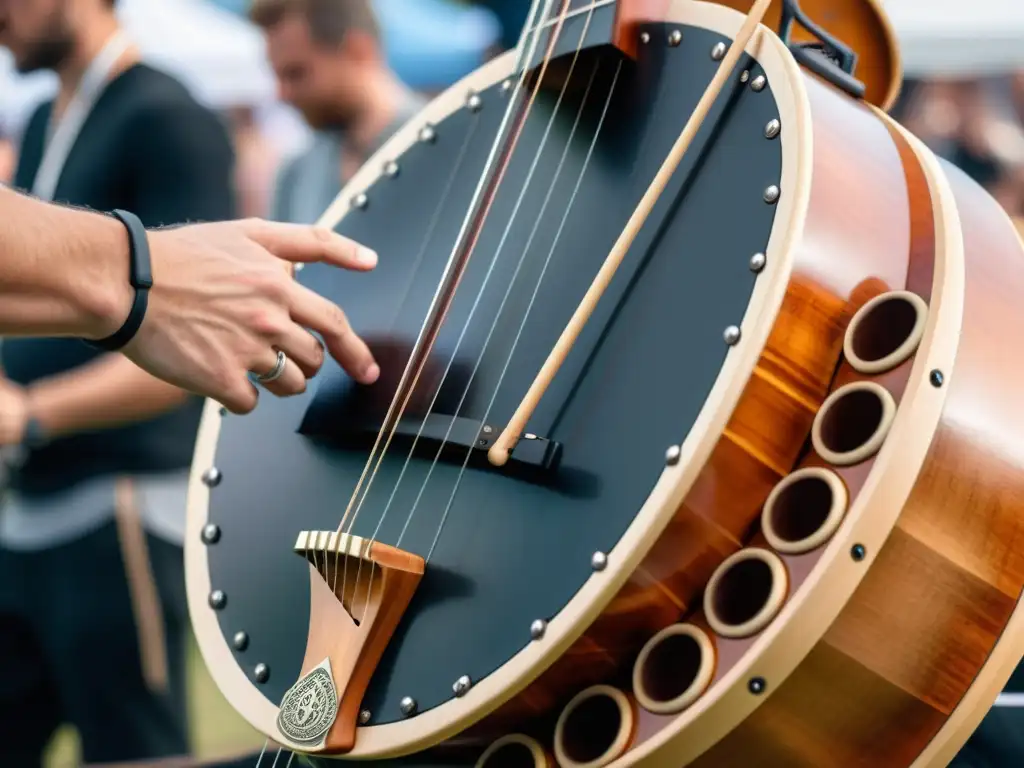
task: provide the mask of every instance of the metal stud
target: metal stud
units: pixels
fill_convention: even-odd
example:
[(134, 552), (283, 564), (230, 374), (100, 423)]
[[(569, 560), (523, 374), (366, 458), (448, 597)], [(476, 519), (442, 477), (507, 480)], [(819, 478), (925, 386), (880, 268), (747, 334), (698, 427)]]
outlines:
[(766, 203), (773, 204), (779, 199), (780, 193), (780, 188), (776, 185), (771, 185), (763, 192), (763, 198)]
[(238, 651), (243, 652), (249, 647), (249, 637), (247, 633), (243, 631), (237, 631), (234, 636), (232, 643), (234, 648)]
[(766, 265), (766, 254), (758, 252), (751, 257), (749, 264), (750, 270), (755, 273), (760, 273)]
[(740, 76), (740, 83), (747, 83), (749, 79), (750, 75), (749, 70), (743, 70)]
[(298, 272), (302, 270), (303, 269), (305, 265), (302, 263), (298, 263), (294, 265), (294, 272)]
[(221, 590), (213, 590), (208, 597), (208, 602), (211, 608), (215, 610), (220, 610), (225, 607), (227, 600), (226, 594)]
[(394, 178), (399, 174), (399, 166), (397, 162), (393, 160), (390, 160), (385, 163), (384, 168), (384, 173), (388, 176)]
[(366, 709), (360, 711), (359, 718), (359, 723), (362, 725), (367, 725), (370, 721), (372, 717), (372, 714), (370, 710), (364, 710)]
[(727, 46), (723, 42), (719, 42), (713, 46), (711, 54), (712, 60), (719, 61), (723, 59), (727, 50)]
[(218, 543), (221, 536), (221, 531), (218, 525), (210, 523), (203, 527), (201, 535), (201, 539), (204, 544), (211, 545)]
[(352, 201), (352, 205), (356, 208), (361, 209), (365, 209), (368, 204), (368, 196), (364, 193), (360, 193), (354, 197)]
[(938, 388), (942, 387), (944, 382), (944, 375), (940, 370), (936, 369), (931, 371), (929, 378), (930, 382), (934, 388)]
[(219, 410), (219, 414), (221, 417), (225, 417), (228, 415), (228, 411), (226, 407), (221, 407)]
[(674, 47), (680, 45), (682, 38), (682, 32), (679, 30), (675, 30), (671, 32), (668, 39), (669, 45)]
[(482, 98), (476, 93), (471, 93), (467, 101), (467, 106), (472, 112), (479, 112), (483, 105)]
[(436, 139), (437, 134), (433, 126), (429, 125), (425, 125), (419, 132), (419, 141), (426, 143), (433, 143)]
[(726, 328), (723, 334), (725, 343), (730, 346), (734, 346), (741, 340), (741, 329), (734, 325)]
[(215, 467), (211, 467), (203, 472), (202, 479), (203, 483), (208, 487), (213, 488), (220, 484), (222, 477), (220, 470)]
[(269, 680), (270, 672), (269, 667), (263, 663), (258, 663), (254, 669), (254, 676), (257, 682), (262, 684), (267, 682)]
[(542, 638), (546, 632), (547, 622), (541, 619), (537, 619), (532, 622), (530, 628), (530, 635), (533, 640), (538, 640)]
[(766, 125), (764, 133), (766, 138), (773, 139), (779, 135), (781, 128), (781, 122), (777, 119), (772, 119)]
[(651, 38), (650, 34), (646, 31), (641, 34), (640, 39), (643, 44), (647, 44), (650, 42)]
[(758, 92), (762, 91), (766, 85), (766, 79), (764, 75), (758, 75), (753, 79), (751, 83), (751, 87), (753, 91)]
[(605, 553), (598, 551), (593, 554), (591, 560), (591, 566), (594, 571), (603, 571), (607, 565), (607, 556)]
[(681, 456), (681, 448), (677, 445), (672, 445), (666, 450), (665, 459), (666, 465), (673, 466), (677, 464)]
[(411, 696), (404, 696), (400, 702), (400, 709), (402, 714), (407, 717), (415, 714), (417, 707), (417, 702)]
[(854, 561), (859, 562), (863, 561), (866, 556), (866, 548), (861, 544), (855, 544), (851, 549), (851, 556)]
[(511, 78), (504, 80), (501, 86), (501, 92), (505, 93), (509, 92), (513, 86), (513, 82)]
[(748, 690), (755, 695), (759, 695), (763, 693), (766, 688), (766, 681), (761, 677), (753, 677), (748, 683)]
[(468, 692), (472, 684), (471, 678), (467, 675), (464, 675), (459, 677), (452, 687), (456, 697), (462, 697)]

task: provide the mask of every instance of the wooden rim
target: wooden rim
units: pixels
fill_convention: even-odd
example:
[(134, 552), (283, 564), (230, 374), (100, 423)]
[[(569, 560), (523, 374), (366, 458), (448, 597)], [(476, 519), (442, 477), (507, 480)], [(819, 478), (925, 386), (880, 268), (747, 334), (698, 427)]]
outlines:
[[(896, 404), (891, 394), (882, 386), (874, 382), (862, 381), (846, 385), (836, 390), (825, 400), (814, 419), (811, 436), (814, 449), (822, 459), (835, 466), (851, 466), (862, 462), (873, 456), (880, 450), (890, 430), (896, 414)], [(828, 444), (829, 439), (822, 435), (826, 430), (826, 421), (835, 415), (835, 409), (850, 398), (864, 392), (871, 393), (878, 401), (880, 412), (877, 425), (870, 436), (855, 447), (847, 450), (836, 450)]]
[[(844, 339), (844, 356), (853, 368), (863, 374), (876, 375), (892, 369), (909, 359), (917, 349), (923, 337), (928, 311), (927, 305), (921, 297), (909, 291), (904, 290), (888, 292), (877, 296), (865, 304), (855, 315), (848, 326)], [(858, 352), (858, 334), (871, 325), (884, 322), (878, 315), (892, 302), (903, 302), (910, 305), (914, 313), (914, 324), (908, 332), (901, 334), (902, 340), (888, 353), (873, 359), (865, 359)]]
[(550, 768), (546, 753), (540, 743), (535, 739), (524, 734), (516, 733), (504, 736), (496, 740), (488, 747), (475, 764), (474, 768), (488, 768), (487, 763), (496, 753), (505, 747), (514, 744), (522, 746), (529, 750), (534, 762), (532, 768)]
[[(713, 678), (715, 667), (715, 649), (709, 636), (702, 629), (692, 624), (684, 623), (669, 626), (654, 635), (642, 648), (634, 664), (632, 678), (632, 688), (638, 704), (646, 710), (655, 714), (677, 714), (693, 704), (707, 689)], [(670, 699), (655, 699), (650, 695), (644, 682), (644, 672), (652, 653), (669, 638), (682, 636), (694, 640), (700, 655), (698, 667), (692, 679), (683, 691)]]
[[(560, 768), (602, 768), (621, 756), (630, 745), (635, 728), (635, 715), (633, 705), (622, 691), (609, 685), (595, 685), (580, 692), (567, 704), (560, 714), (555, 727), (554, 740), (555, 758)], [(620, 726), (608, 748), (599, 756), (586, 762), (578, 762), (567, 754), (564, 739), (569, 718), (585, 703), (600, 696), (610, 698), (616, 705), (620, 719)]]
[[(785, 554), (804, 554), (822, 546), (835, 534), (843, 520), (848, 502), (848, 493), (845, 484), (840, 477), (828, 469), (817, 467), (808, 467), (796, 471), (785, 477), (773, 488), (763, 508), (761, 520), (761, 529), (769, 545), (778, 552)], [(780, 508), (780, 502), (786, 500), (786, 496), (802, 484), (816, 481), (824, 482), (830, 492), (830, 503), (822, 522), (811, 534), (797, 539), (780, 534), (779, 513), (785, 511)]]
[[(813, 141), (809, 103), (804, 76), (789, 52), (772, 31), (763, 27), (747, 47), (768, 77), (786, 129), (778, 138), (784, 146), (780, 188), (786, 190), (776, 204), (776, 222), (766, 248), (767, 265), (759, 277), (746, 313), (739, 324), (742, 341), (731, 351), (689, 434), (681, 437), (679, 461), (664, 468), (646, 502), (608, 556), (608, 567), (594, 574), (548, 624), (543, 638), (530, 644), (464, 695), (404, 721), (360, 727), (349, 759), (375, 759), (400, 756), (425, 749), (464, 730), (522, 691), (569, 648), (611, 602), (670, 522), (710, 456), (743, 393), (764, 348), (787, 291), (797, 242), (802, 233), (810, 198)], [(210, 491), (202, 481), (203, 471), (214, 464), (221, 420), (219, 403), (207, 401), (196, 442), (189, 493), (185, 548), (187, 593), (190, 614), (203, 660), (222, 694), (250, 725), (284, 746), (290, 746), (276, 726), (278, 705), (270, 701), (239, 665), (206, 599), (212, 587), (201, 532), (207, 521)], [(378, 177), (382, 164), (416, 142), (423, 124), (436, 124), (465, 105), (465, 93), (497, 84), (511, 73), (514, 51), (492, 60), (431, 102), (369, 159), (319, 220), (331, 227), (349, 212), (352, 198)], [(671, 23), (699, 26), (732, 37), (746, 18), (733, 9), (700, 0), (670, 0), (665, 18)]]
[[(738, 551), (724, 561), (713, 574), (705, 590), (703, 604), (705, 616), (712, 630), (721, 637), (733, 639), (747, 638), (764, 630), (778, 614), (785, 602), (788, 591), (788, 572), (783, 562), (774, 552), (758, 547), (750, 547)], [(770, 585), (763, 603), (754, 615), (738, 623), (730, 621), (722, 615), (722, 611), (716, 602), (722, 595), (723, 590), (734, 588), (743, 593), (750, 582), (740, 581), (735, 569), (744, 564), (757, 561), (767, 566)], [(730, 577), (737, 580), (734, 585), (729, 582)]]
[[(696, 704), (676, 717), (670, 725), (638, 744), (621, 763), (621, 767), (641, 765), (688, 766), (748, 718), (777, 689), (805, 658), (846, 606), (894, 526), (912, 490), (930, 448), (949, 388), (932, 386), (928, 376), (934, 368), (953, 376), (963, 314), (964, 264), (963, 237), (951, 189), (938, 162), (929, 149), (879, 109), (873, 110), (881, 120), (904, 138), (923, 168), (935, 211), (935, 268), (931, 306), (921, 350), (915, 359), (899, 411), (873, 470), (846, 515), (844, 524), (824, 550), (812, 574), (790, 598), (771, 627), (753, 641), (740, 662), (722, 676)], [(760, 695), (752, 695), (747, 683), (755, 674), (765, 680), (766, 688)], [(849, 554), (854, 543), (864, 546), (867, 557), (857, 562)], [(932, 755), (940, 753), (951, 759), (956, 749), (943, 754), (937, 737)], [(944, 763), (919, 762), (913, 768), (937, 768)], [(1018, 626), (1024, 626), (1024, 610), (1017, 609)]]

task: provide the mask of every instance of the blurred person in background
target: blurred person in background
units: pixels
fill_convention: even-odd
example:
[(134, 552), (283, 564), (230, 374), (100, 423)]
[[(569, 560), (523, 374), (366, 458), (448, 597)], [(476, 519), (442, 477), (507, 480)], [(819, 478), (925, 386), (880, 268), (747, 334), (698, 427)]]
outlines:
[(378, 148), (421, 109), (425, 101), (405, 85), (389, 67), (382, 45), (379, 25), (368, 0), (253, 0), (248, 16), (266, 33), (268, 56), (276, 76), (281, 99), (297, 109), (315, 134), (310, 147), (284, 164), (278, 176), (270, 218), (285, 222), (312, 223), (324, 212), (350, 178)]
[[(117, 762), (189, 753), (185, 698), (185, 655), (188, 626), (182, 551), (188, 474), (203, 401), (145, 373), (123, 355), (105, 353), (73, 339), (5, 339), (0, 347), (0, 446), (20, 457), (8, 467), (8, 486), (0, 513), (0, 765), (24, 768), (41, 765), (43, 750), (60, 724), (76, 727), (85, 763)], [(114, 0), (4, 0), (0, 2), (0, 44), (10, 50), (19, 73), (52, 70), (60, 81), (57, 96), (34, 110), (22, 137), (13, 186), (41, 198), (103, 211), (121, 208), (136, 213), (147, 227), (234, 217), (233, 154), (227, 131), (215, 115), (198, 104), (177, 80), (141, 62), (139, 53), (118, 25)]]

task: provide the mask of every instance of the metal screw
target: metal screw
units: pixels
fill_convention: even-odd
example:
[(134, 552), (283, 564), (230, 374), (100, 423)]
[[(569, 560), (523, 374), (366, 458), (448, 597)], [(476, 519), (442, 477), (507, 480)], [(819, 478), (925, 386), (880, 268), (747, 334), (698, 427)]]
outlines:
[(678, 30), (674, 30), (669, 36), (668, 40), (670, 45), (674, 47), (680, 45), (682, 38), (682, 32)]
[(762, 91), (766, 85), (766, 78), (762, 75), (758, 75), (753, 79), (751, 83), (751, 87), (753, 91), (758, 92)]
[(766, 138), (773, 139), (779, 135), (781, 128), (781, 122), (777, 119), (772, 119), (767, 124), (764, 131)]
[(202, 530), (201, 537), (204, 544), (210, 545), (215, 544), (220, 540), (221, 532), (220, 527), (212, 523), (204, 526)]
[(477, 93), (472, 93), (467, 100), (467, 105), (470, 110), (474, 112), (479, 112), (483, 105), (481, 97)]
[(482, 431), (486, 434), (490, 434), (493, 432), (493, 428), (490, 426), (484, 426)]
[(547, 622), (541, 619), (537, 619), (532, 622), (530, 628), (530, 635), (533, 640), (539, 640), (544, 636), (547, 626)]
[(433, 143), (436, 139), (436, 132), (432, 125), (426, 125), (419, 131), (419, 140), (426, 143)]
[(412, 697), (406, 696), (400, 700), (400, 709), (403, 715), (407, 716), (407, 717), (412, 715), (416, 712), (417, 706), (417, 702)]
[(761, 677), (753, 677), (748, 683), (748, 690), (755, 695), (760, 695), (766, 690), (766, 681)]
[(364, 193), (360, 193), (354, 197), (352, 201), (353, 206), (359, 209), (365, 209), (368, 204), (368, 196)]
[(933, 387), (939, 388), (943, 386), (944, 382), (944, 374), (938, 369), (931, 371), (929, 378), (930, 382)]
[(665, 461), (668, 466), (673, 466), (677, 464), (681, 456), (681, 448), (677, 445), (672, 445), (666, 450)]
[(866, 556), (866, 549), (862, 544), (857, 544), (852, 547), (851, 552), (851, 556), (854, 561), (858, 562), (863, 561)]
[(301, 271), (304, 267), (305, 265), (302, 263), (298, 263), (294, 265), (294, 271), (297, 272)]
[(368, 724), (372, 717), (372, 713), (368, 710), (362, 710), (359, 715), (359, 723), (363, 725)]
[(774, 204), (778, 199), (780, 195), (780, 188), (776, 185), (769, 185), (764, 192), (763, 197), (764, 201), (769, 204)]
[(222, 480), (222, 473), (215, 466), (205, 470), (202, 476), (202, 481), (206, 486), (211, 488), (219, 485)]
[(244, 651), (248, 648), (249, 642), (249, 638), (246, 632), (240, 631), (235, 633), (233, 640), (233, 646), (238, 651)]
[(759, 273), (763, 270), (766, 265), (766, 254), (758, 252), (751, 257), (749, 266), (752, 272)]
[(740, 83), (747, 83), (749, 79), (750, 75), (749, 70), (744, 70), (740, 76)]
[(713, 60), (718, 61), (724, 58), (727, 50), (726, 45), (722, 42), (718, 42), (712, 49), (711, 56)]
[(219, 414), (221, 417), (225, 417), (228, 415), (228, 411), (226, 407), (221, 407), (219, 410)]
[(607, 555), (604, 553), (599, 551), (592, 554), (591, 563), (592, 569), (596, 571), (603, 571), (607, 565)]
[(723, 336), (725, 343), (730, 346), (734, 346), (741, 340), (741, 331), (739, 327), (735, 326), (729, 326), (724, 331)]
[(399, 166), (397, 162), (392, 159), (385, 164), (384, 169), (384, 173), (388, 176), (393, 178), (397, 176), (399, 172)]
[(459, 677), (457, 681), (452, 686), (455, 696), (460, 697), (464, 696), (469, 690), (472, 684), (471, 678), (467, 675), (464, 675)]
[(254, 676), (257, 682), (262, 684), (268, 681), (270, 674), (269, 667), (263, 663), (258, 663), (254, 669)]
[(225, 607), (227, 599), (226, 594), (221, 590), (213, 590), (208, 597), (208, 602), (211, 608), (215, 610), (220, 610)]
[(648, 44), (652, 38), (648, 32), (643, 32), (640, 37), (642, 44)]
[(513, 83), (512, 78), (504, 80), (501, 86), (501, 92), (506, 93), (512, 89)]

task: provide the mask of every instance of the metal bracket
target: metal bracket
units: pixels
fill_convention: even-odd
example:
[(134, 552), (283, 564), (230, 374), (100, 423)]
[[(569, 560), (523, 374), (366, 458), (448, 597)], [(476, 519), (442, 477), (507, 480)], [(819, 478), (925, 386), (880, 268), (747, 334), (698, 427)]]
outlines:
[[(864, 98), (865, 85), (854, 77), (857, 63), (857, 55), (851, 48), (816, 24), (799, 7), (798, 0), (783, 0), (779, 33), (781, 39), (787, 45), (797, 62), (824, 79), (858, 99)], [(805, 43), (795, 43), (790, 40), (793, 22), (797, 22), (806, 30), (817, 38), (819, 42)]]

